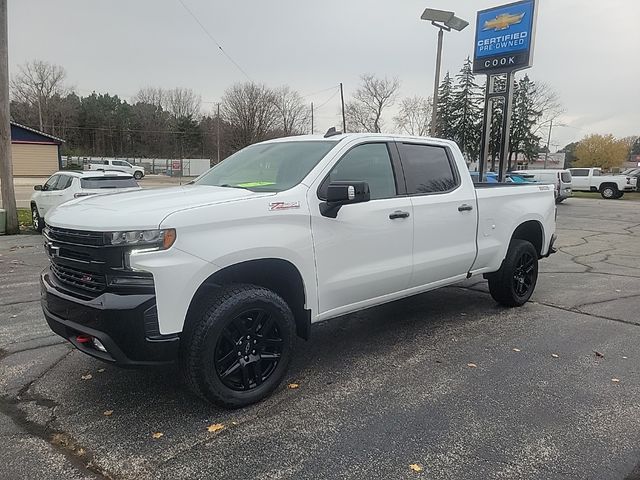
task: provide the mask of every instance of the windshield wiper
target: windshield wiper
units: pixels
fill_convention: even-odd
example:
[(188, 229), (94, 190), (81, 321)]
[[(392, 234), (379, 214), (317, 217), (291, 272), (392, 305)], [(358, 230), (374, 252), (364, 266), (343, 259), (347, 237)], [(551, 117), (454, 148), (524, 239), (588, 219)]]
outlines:
[(227, 188), (232, 188), (249, 190), (248, 188), (239, 186), (238, 185), (222, 184), (223, 185), (218, 185), (216, 186)]

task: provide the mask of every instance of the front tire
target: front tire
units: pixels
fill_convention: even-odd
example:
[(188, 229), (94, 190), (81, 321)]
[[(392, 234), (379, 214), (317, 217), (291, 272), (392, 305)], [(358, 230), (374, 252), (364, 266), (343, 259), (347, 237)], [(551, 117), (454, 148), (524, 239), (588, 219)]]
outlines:
[(44, 227), (44, 222), (42, 218), (40, 217), (37, 205), (33, 204), (32, 204), (31, 208), (32, 218), (32, 225), (33, 229), (37, 231), (39, 233), (41, 233)]
[(500, 269), (496, 272), (489, 275), (488, 280), (490, 293), (494, 300), (503, 306), (512, 307), (519, 307), (525, 304), (530, 298), (535, 288), (538, 275), (538, 254), (535, 248), (530, 242), (518, 239), (513, 239), (510, 244), (507, 254)]
[(218, 288), (201, 311), (194, 316), (184, 334), (181, 360), (183, 372), (189, 386), (196, 394), (217, 405), (227, 408), (240, 408), (257, 402), (268, 396), (280, 384), (286, 373), (292, 354), (295, 337), (295, 321), (290, 308), (282, 298), (268, 289), (252, 285), (237, 284)]
[(133, 176), (134, 176), (135, 179), (138, 180), (142, 179), (144, 175), (143, 174), (143, 173), (139, 171), (135, 171)]

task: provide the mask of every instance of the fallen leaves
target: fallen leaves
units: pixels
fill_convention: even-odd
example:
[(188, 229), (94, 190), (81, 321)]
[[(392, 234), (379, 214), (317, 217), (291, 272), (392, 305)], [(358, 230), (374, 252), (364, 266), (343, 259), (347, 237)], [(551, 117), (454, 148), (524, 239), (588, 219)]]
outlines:
[(614, 383), (619, 383), (620, 381), (621, 380), (617, 378), (613, 378), (610, 380)]
[(85, 374), (87, 375), (82, 375), (81, 378), (83, 380), (89, 380), (93, 378), (92, 374)]
[(291, 389), (295, 389), (299, 388), (300, 385), (296, 383), (290, 383), (289, 385), (288, 383), (288, 388)]
[(103, 373), (105, 370), (105, 368), (101, 368), (96, 371), (99, 373)]
[(474, 363), (469, 363), (466, 365), (470, 368), (477, 368), (477, 365)]
[(216, 423), (218, 424), (213, 424), (208, 426), (207, 428), (208, 432), (213, 433), (215, 433), (225, 428), (226, 427), (222, 424)]
[(558, 357), (559, 359), (559, 355), (554, 353), (550, 355), (552, 356), (552, 357), (557, 359)]
[(598, 358), (604, 358), (605, 356), (601, 353), (602, 352), (594, 351), (595, 356)]
[(521, 350), (517, 348), (513, 348), (512, 351), (517, 352), (521, 352)]
[(106, 416), (111, 416), (113, 414), (113, 410), (107, 410), (103, 412), (103, 415)]
[(417, 473), (421, 472), (423, 471), (423, 467), (418, 464), (412, 464), (408, 466), (411, 470)]
[(155, 432), (151, 435), (153, 439), (159, 439), (164, 436), (164, 433), (160, 432)]

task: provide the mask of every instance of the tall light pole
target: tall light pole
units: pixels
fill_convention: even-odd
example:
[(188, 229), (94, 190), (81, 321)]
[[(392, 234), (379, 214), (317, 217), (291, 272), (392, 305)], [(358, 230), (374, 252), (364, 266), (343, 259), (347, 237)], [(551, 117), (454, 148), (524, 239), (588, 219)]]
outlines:
[(436, 68), (434, 84), (433, 101), (431, 125), (430, 133), (432, 137), (436, 135), (437, 113), (439, 90), (439, 84), (441, 65), (442, 54), (443, 36), (444, 31), (449, 31), (453, 30), (460, 31), (467, 27), (470, 24), (468, 22), (455, 16), (454, 12), (426, 8), (421, 17), (422, 20), (426, 20), (439, 29), (438, 36), (436, 63)]

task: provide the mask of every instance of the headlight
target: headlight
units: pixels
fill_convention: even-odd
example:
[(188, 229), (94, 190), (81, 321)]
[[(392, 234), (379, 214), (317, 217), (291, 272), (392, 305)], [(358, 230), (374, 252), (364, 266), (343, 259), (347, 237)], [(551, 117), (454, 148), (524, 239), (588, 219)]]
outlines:
[(165, 229), (161, 230), (144, 230), (122, 231), (109, 232), (105, 233), (105, 244), (117, 246), (134, 246), (146, 249), (148, 248), (165, 250), (171, 247), (174, 243), (176, 239), (176, 233), (175, 229)]

